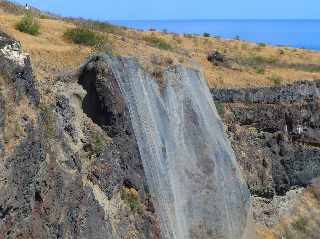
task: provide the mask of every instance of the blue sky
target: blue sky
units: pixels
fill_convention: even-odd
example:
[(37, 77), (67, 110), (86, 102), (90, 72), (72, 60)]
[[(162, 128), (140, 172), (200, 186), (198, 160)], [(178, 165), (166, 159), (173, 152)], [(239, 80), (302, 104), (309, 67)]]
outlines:
[(320, 0), (17, 0), (15, 1), (23, 4), (27, 3), (41, 9), (53, 12), (65, 16), (78, 16), (101, 20), (139, 20), (143, 19), (147, 20), (156, 19), (320, 19)]

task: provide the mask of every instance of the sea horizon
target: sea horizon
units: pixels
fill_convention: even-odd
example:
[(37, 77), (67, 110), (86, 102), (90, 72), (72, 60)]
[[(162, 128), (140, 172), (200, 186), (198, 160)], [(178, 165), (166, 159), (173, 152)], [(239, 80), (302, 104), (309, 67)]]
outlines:
[(180, 34), (195, 34), (200, 35), (207, 33), (214, 37), (220, 37), (226, 39), (236, 39), (234, 38), (257, 43), (264, 43), (279, 46), (285, 46), (297, 48), (302, 48), (312, 50), (320, 50), (320, 23), (320, 19), (186, 19), (160, 20), (154, 19), (152, 20), (109, 20), (108, 22), (118, 25), (124, 26), (140, 30), (145, 30), (154, 29), (160, 31), (165, 31)]

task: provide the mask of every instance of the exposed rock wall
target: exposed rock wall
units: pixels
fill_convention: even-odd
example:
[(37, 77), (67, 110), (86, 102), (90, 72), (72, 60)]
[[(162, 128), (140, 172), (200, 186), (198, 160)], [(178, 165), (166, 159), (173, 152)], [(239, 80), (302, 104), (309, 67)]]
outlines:
[(212, 90), (213, 97), (227, 126), (227, 131), (229, 135), (238, 160), (241, 165), (251, 192), (256, 198), (256, 217), (257, 221), (270, 226), (276, 223), (280, 212), (279, 197), (286, 201), (288, 206), (293, 203), (301, 194), (301, 190), (296, 191), (297, 188), (304, 188), (311, 184), (315, 178), (320, 177), (320, 99), (319, 95), (320, 81), (305, 81), (281, 87), (232, 90)]
[[(107, 65), (97, 57), (92, 59), (73, 75), (61, 77), (55, 83), (43, 82), (38, 91), (33, 75), (29, 57), (21, 52), (20, 43), (1, 33), (0, 44), (0, 78), (1, 82), (0, 107), (0, 143), (1, 147), (0, 174), (0, 238), (159, 238), (159, 227), (144, 180), (143, 170), (135, 140), (122, 98)], [(40, 96), (48, 97), (51, 101), (40, 102)], [(45, 89), (40, 88), (45, 84), (50, 85)]]
[[(61, 76), (54, 82), (45, 80), (37, 85), (33, 76), (30, 58), (22, 52), (19, 42), (0, 32), (0, 238), (139, 238), (143, 239), (159, 238), (159, 224), (150, 199), (141, 161), (128, 113), (111, 69), (101, 57), (97, 56), (90, 59), (74, 74)], [(302, 82), (285, 87), (244, 90), (213, 90), (212, 93), (227, 125), (227, 131), (251, 191), (255, 196), (255, 216), (258, 223), (269, 226), (273, 226), (282, 209), (289, 207), (320, 172), (319, 102), (318, 93), (320, 81)]]

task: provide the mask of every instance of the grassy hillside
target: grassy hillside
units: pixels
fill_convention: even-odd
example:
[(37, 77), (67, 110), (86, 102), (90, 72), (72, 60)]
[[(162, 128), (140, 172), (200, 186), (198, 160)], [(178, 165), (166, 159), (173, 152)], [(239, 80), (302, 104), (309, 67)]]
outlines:
[[(85, 21), (53, 17), (41, 14), (35, 10), (35, 15), (39, 17), (40, 27), (40, 34), (34, 36), (17, 31), (14, 26), (22, 18), (23, 10), (12, 10), (0, 3), (0, 29), (21, 41), (24, 50), (31, 55), (37, 78), (40, 80), (44, 77), (52, 77), (58, 73), (77, 67), (92, 51), (104, 50), (72, 43), (64, 37), (66, 31), (80, 25), (88, 27), (100, 33), (112, 48), (114, 54), (133, 56), (139, 59), (146, 69), (157, 74), (165, 67), (171, 64), (179, 63), (196, 68), (202, 69), (210, 87), (244, 87), (277, 85), (299, 80), (320, 79), (320, 52), (284, 47), (271, 46), (246, 42), (239, 40), (227, 40), (211, 37), (205, 37), (189, 35), (181, 35), (152, 31), (143, 32), (131, 29), (117, 27)], [(225, 63), (216, 65), (207, 60), (207, 55), (217, 50), (224, 55)]]

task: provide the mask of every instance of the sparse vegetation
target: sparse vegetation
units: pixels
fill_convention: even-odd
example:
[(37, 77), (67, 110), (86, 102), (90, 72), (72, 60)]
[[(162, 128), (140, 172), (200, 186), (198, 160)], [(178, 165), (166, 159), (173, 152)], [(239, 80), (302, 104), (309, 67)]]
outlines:
[(105, 22), (89, 20), (85, 20), (87, 21), (81, 21), (79, 25), (78, 23), (78, 27), (82, 29), (89, 29), (93, 31), (103, 32), (110, 33), (114, 33), (118, 31), (119, 29), (119, 27), (117, 27), (109, 23)]
[(90, 141), (90, 147), (88, 151), (89, 151), (89, 158), (93, 157), (91, 156), (96, 156), (100, 155), (103, 151), (105, 147), (105, 141), (102, 135), (99, 133), (95, 131), (92, 131), (90, 135), (91, 136)]
[(271, 80), (269, 81), (273, 82), (274, 85), (280, 85), (282, 83), (283, 79), (279, 76), (275, 74), (274, 74), (268, 78)]
[(210, 37), (210, 34), (206, 32), (202, 34), (204, 35), (202, 36), (206, 37)]
[(43, 13), (39, 15), (39, 18), (42, 19), (50, 19), (50, 16), (47, 14)]
[(140, 197), (137, 191), (133, 188), (128, 188), (124, 187), (122, 188), (121, 189), (121, 199), (127, 202), (130, 208), (133, 212), (142, 213), (142, 205), (140, 199)]
[[(202, 67), (210, 87), (254, 87), (274, 85), (267, 77), (262, 77), (264, 69), (280, 76), (290, 82), (305, 79), (320, 79), (320, 52), (284, 47), (276, 47), (272, 46), (262, 47), (257, 44), (240, 41), (230, 41), (213, 37), (207, 38), (199, 37), (195, 34), (186, 34), (182, 35), (172, 34), (165, 34), (160, 31), (144, 33), (140, 30), (129, 29), (102, 22), (76, 18), (65, 18), (34, 10), (33, 8), (28, 11), (35, 17), (42, 19), (50, 18), (50, 20), (41, 20), (40, 34), (34, 39), (25, 34), (16, 34), (11, 30), (26, 12), (24, 6), (19, 8), (8, 6), (1, 2), (0, 6), (5, 8), (0, 17), (0, 25), (21, 42), (26, 51), (30, 52), (33, 61), (36, 78), (40, 79), (48, 75), (53, 76), (60, 70), (66, 70), (78, 66), (89, 54), (102, 51), (113, 52), (120, 55), (135, 56), (146, 69), (150, 61), (150, 55), (159, 54), (158, 49), (175, 49), (169, 54), (173, 60), (193, 68)], [(91, 44), (90, 48), (73, 44), (73, 40), (65, 41), (64, 33), (69, 29), (73, 28), (88, 29), (103, 39), (96, 44)], [(229, 65), (223, 65), (219, 67), (213, 67), (205, 61), (208, 52), (218, 48), (229, 60)], [(144, 42), (153, 47), (146, 48)], [(221, 77), (225, 80), (216, 80)]]
[(218, 114), (222, 117), (224, 116), (225, 112), (225, 107), (224, 103), (220, 102), (215, 102), (215, 104)]
[(259, 56), (254, 56), (252, 57), (252, 61), (257, 64), (273, 64), (277, 63), (278, 60), (274, 57), (267, 57), (261, 56), (257, 55)]
[(102, 38), (98, 41), (96, 43), (93, 47), (92, 49), (92, 53), (104, 52), (105, 53), (111, 53), (113, 52), (112, 45), (112, 44), (107, 37), (100, 37)]
[(307, 224), (308, 224), (306, 219), (302, 217), (299, 218), (294, 222), (292, 226), (298, 231), (303, 233), (307, 233)]
[(64, 35), (65, 38), (73, 42), (73, 43), (85, 45), (90, 46), (96, 46), (102, 43), (103, 39), (102, 38), (98, 33), (86, 28), (73, 28), (75, 29), (70, 29), (65, 32)]
[(93, 143), (95, 152), (101, 152), (104, 148), (104, 143), (102, 142), (104, 142), (101, 136), (97, 134), (94, 134), (93, 139)]
[(174, 35), (173, 38), (173, 40), (177, 42), (179, 44), (183, 43), (182, 42), (182, 40), (180, 36), (178, 35)]
[(256, 70), (256, 73), (259, 74), (265, 74), (265, 69), (263, 68), (258, 67)]
[(191, 34), (186, 34), (188, 33), (184, 34), (184, 37), (188, 38), (192, 38), (195, 37)]
[(51, 139), (55, 138), (56, 134), (56, 120), (55, 118), (53, 106), (49, 105), (41, 105), (40, 108), (40, 114), (43, 125), (44, 133), (46, 138)]
[(163, 39), (154, 35), (150, 35), (148, 36), (144, 36), (143, 39), (145, 41), (150, 45), (154, 47), (156, 47), (163, 50), (172, 50), (172, 46), (167, 42)]
[(33, 35), (37, 35), (39, 34), (40, 26), (39, 21), (30, 14), (27, 14), (21, 18), (19, 22), (17, 22), (16, 27), (16, 29), (22, 32), (27, 33)]
[(270, 56), (268, 57), (260, 55), (256, 55), (254, 54), (244, 59), (240, 59), (239, 63), (242, 64), (254, 67), (257, 67), (263, 65), (267, 65), (274, 64), (278, 63), (278, 59), (274, 57)]

